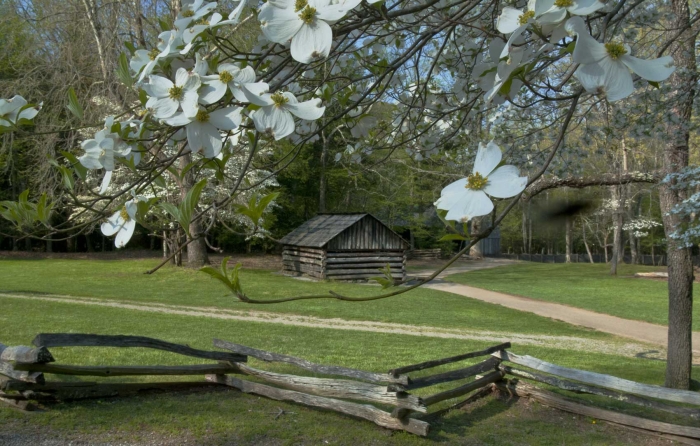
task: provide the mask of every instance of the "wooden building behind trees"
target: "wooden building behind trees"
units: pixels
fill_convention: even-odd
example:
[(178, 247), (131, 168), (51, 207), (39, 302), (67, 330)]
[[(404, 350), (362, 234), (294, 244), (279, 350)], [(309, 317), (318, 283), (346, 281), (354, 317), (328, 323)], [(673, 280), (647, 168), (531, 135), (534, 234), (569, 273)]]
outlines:
[(304, 274), (318, 278), (338, 280), (365, 280), (383, 275), (378, 269), (390, 266), (392, 277), (396, 279), (405, 279), (405, 266), (408, 243), (397, 234), (371, 214), (362, 213), (339, 214), (320, 214), (306, 222), (280, 240), (283, 245), (283, 258), (284, 272), (297, 275)]

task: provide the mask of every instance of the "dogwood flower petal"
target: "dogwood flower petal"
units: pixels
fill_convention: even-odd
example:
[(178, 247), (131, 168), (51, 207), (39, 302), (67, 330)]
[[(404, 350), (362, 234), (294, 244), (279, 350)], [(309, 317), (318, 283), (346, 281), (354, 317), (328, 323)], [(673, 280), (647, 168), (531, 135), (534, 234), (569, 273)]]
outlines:
[(291, 54), (294, 59), (302, 63), (308, 63), (320, 58), (326, 58), (331, 51), (333, 37), (331, 27), (324, 21), (320, 20), (316, 20), (308, 24), (304, 24), (292, 39), (291, 50)]
[(111, 181), (113, 171), (111, 170), (107, 170), (104, 175), (103, 179), (99, 193), (103, 195), (106, 191)]
[(323, 114), (325, 110), (325, 107), (321, 106), (321, 99), (315, 98), (308, 101), (297, 103), (291, 103), (291, 101), (284, 105), (287, 110), (299, 118), (307, 120), (315, 120), (320, 118)]
[(209, 122), (217, 128), (221, 130), (229, 131), (237, 128), (241, 124), (242, 118), (241, 111), (243, 110), (239, 107), (228, 107), (226, 108), (220, 109), (209, 113)]
[(298, 14), (292, 8), (284, 9), (273, 6), (267, 3), (262, 6), (258, 15), (261, 25), (261, 29), (263, 33), (270, 41), (284, 44), (288, 42), (294, 37), (304, 24)]
[(115, 241), (115, 247), (119, 248), (123, 248), (129, 241), (133, 235), (135, 228), (136, 224), (135, 220), (131, 219), (129, 221), (125, 222), (117, 234)]
[(649, 60), (641, 59), (625, 54), (620, 59), (626, 66), (641, 77), (648, 80), (657, 82), (666, 80), (675, 70), (675, 66), (673, 66), (673, 58), (669, 56)]
[(516, 30), (517, 28), (521, 26), (520, 20), (523, 14), (523, 11), (507, 6), (503, 8), (503, 9), (497, 20), (497, 27), (498, 31), (504, 34), (509, 34)]
[(479, 146), (473, 168), (473, 173), (478, 173), (487, 178), (489, 175), (501, 161), (502, 157), (501, 149), (494, 142), (490, 142), (487, 144), (480, 143)]
[(294, 132), (295, 124), (291, 114), (282, 108), (275, 105), (256, 110), (252, 115), (253, 121), (257, 130), (262, 133), (270, 134), (277, 141), (283, 138)]
[(220, 153), (222, 146), (221, 136), (217, 128), (209, 122), (199, 122), (196, 119), (186, 126), (187, 138), (188, 144), (192, 152), (201, 152), (206, 158), (212, 158), (216, 156)]
[(484, 191), (478, 190), (465, 189), (462, 196), (462, 199), (449, 208), (449, 210), (445, 218), (448, 220), (463, 221), (467, 221), (479, 216), (487, 215), (493, 210), (494, 206), (492, 202), (488, 197)]
[(527, 184), (528, 178), (519, 176), (519, 170), (516, 166), (510, 165), (500, 166), (490, 174), (486, 185), (483, 190), (487, 194), (493, 197), (500, 198), (509, 198), (517, 195), (524, 190)]

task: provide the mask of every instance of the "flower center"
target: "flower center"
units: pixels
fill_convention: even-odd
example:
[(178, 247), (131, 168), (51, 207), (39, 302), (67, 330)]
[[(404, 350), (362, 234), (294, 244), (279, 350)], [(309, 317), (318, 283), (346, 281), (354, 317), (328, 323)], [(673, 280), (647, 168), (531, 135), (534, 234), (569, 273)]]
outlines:
[(627, 53), (627, 51), (624, 46), (620, 43), (611, 42), (605, 44), (605, 49), (606, 47), (607, 52), (611, 59), (616, 60), (622, 56)]
[(316, 9), (310, 6), (306, 6), (299, 14), (300, 19), (307, 24), (311, 24), (315, 18), (316, 14)]
[(230, 72), (226, 71), (221, 71), (223, 72), (219, 73), (220, 81), (226, 84), (227, 84), (233, 80), (233, 77)]
[(298, 12), (302, 10), (308, 5), (308, 1), (306, 0), (296, 0), (295, 3), (295, 11)]
[(158, 48), (154, 48), (149, 52), (148, 56), (150, 60), (155, 60), (160, 53), (160, 50), (156, 49)]
[(187, 10), (182, 12), (182, 17), (187, 18), (192, 17), (195, 15), (194, 11), (190, 10)]
[(178, 101), (182, 99), (184, 92), (182, 87), (176, 86), (174, 86), (169, 89), (169, 96), (171, 99), (178, 100)]
[(573, 6), (573, 0), (556, 0), (554, 4), (556, 7), (563, 8), (568, 8), (572, 6)]
[(126, 222), (130, 221), (131, 219), (129, 215), (125, 206), (120, 210), (120, 217)]
[(280, 107), (284, 105), (289, 101), (287, 97), (286, 97), (281, 93), (275, 93), (271, 95), (271, 99), (275, 106)]
[(199, 122), (208, 122), (210, 117), (208, 112), (207, 112), (204, 110), (199, 110), (196, 115), (195, 119)]
[(535, 12), (533, 11), (527, 11), (522, 14), (519, 19), (519, 23), (520, 25), (524, 25), (528, 23), (528, 19), (529, 20), (535, 17)]
[(466, 188), (473, 190), (481, 190), (486, 186), (487, 182), (487, 177), (483, 177), (480, 173), (476, 172), (476, 173), (469, 175), (467, 179), (467, 183)]

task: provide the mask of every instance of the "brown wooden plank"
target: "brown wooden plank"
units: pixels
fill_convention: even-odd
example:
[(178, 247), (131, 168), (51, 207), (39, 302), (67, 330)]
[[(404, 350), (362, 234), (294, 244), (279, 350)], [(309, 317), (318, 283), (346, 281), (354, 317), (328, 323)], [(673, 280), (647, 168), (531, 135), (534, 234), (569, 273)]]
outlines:
[(223, 373), (234, 373), (238, 370), (233, 365), (225, 364), (209, 364), (178, 366), (83, 366), (51, 364), (16, 364), (15, 369), (20, 370), (57, 374), (83, 376), (101, 376), (105, 377), (114, 376), (161, 375), (201, 375)]
[(530, 397), (545, 405), (561, 410), (597, 419), (656, 432), (674, 435), (696, 439), (700, 439), (700, 428), (696, 427), (678, 425), (650, 420), (585, 405), (562, 398), (552, 393), (521, 382), (515, 383), (511, 382), (505, 383), (498, 383), (497, 387), (501, 390), (520, 397), (525, 396)]
[(63, 401), (68, 401), (97, 398), (120, 397), (135, 395), (152, 392), (170, 392), (212, 389), (218, 386), (216, 384), (206, 381), (187, 381), (182, 382), (128, 383), (97, 383), (93, 382), (77, 383), (72, 383), (50, 382), (43, 386), (37, 386), (28, 390), (51, 396), (54, 400)]
[(499, 368), (510, 375), (543, 383), (565, 390), (577, 393), (585, 393), (608, 397), (620, 401), (628, 403), (690, 417), (700, 419), (700, 410), (685, 407), (673, 406), (656, 401), (606, 389), (596, 387), (565, 380), (551, 376), (544, 375), (534, 372), (516, 369), (502, 364)]
[(243, 392), (255, 394), (279, 401), (289, 401), (308, 406), (331, 410), (364, 419), (386, 428), (406, 431), (417, 435), (426, 436), (429, 430), (429, 424), (423, 421), (412, 419), (404, 421), (392, 418), (390, 414), (370, 405), (360, 404), (324, 397), (308, 395), (301, 392), (281, 389), (228, 376), (218, 376), (208, 377), (216, 382), (237, 388)]
[(54, 362), (55, 360), (46, 347), (41, 347), (35, 348), (24, 346), (15, 346), (9, 347), (3, 346), (0, 350), (2, 351), (0, 354), (0, 360), (4, 361), (8, 361), (28, 363), (43, 363)]
[(326, 255), (328, 259), (337, 258), (347, 258), (370, 257), (380, 257), (389, 256), (396, 257), (400, 256), (403, 252), (402, 250), (392, 251), (383, 251), (365, 250), (363, 251), (349, 251), (331, 252), (329, 251)]
[(137, 347), (157, 349), (188, 356), (219, 361), (236, 362), (244, 362), (248, 359), (242, 355), (233, 354), (226, 352), (208, 351), (196, 349), (183, 345), (168, 342), (152, 338), (139, 336), (107, 335), (81, 334), (53, 333), (43, 333), (36, 336), (32, 342), (34, 346), (55, 347), (69, 347), (88, 346), (111, 347)]
[(244, 364), (236, 364), (241, 373), (262, 379), (270, 383), (290, 389), (327, 397), (359, 400), (400, 407), (404, 407), (417, 412), (426, 413), (427, 409), (419, 397), (402, 392), (389, 392), (386, 387), (357, 381), (334, 379), (308, 377), (285, 374), (274, 373), (253, 368)]
[(222, 340), (214, 339), (213, 342), (216, 347), (253, 357), (268, 362), (279, 362), (292, 364), (309, 371), (323, 374), (344, 376), (380, 384), (385, 384), (396, 383), (406, 385), (409, 383), (409, 378), (405, 376), (394, 377), (387, 374), (382, 374), (369, 372), (337, 366), (319, 365), (303, 359), (281, 354), (273, 353), (248, 347)]
[(367, 256), (355, 257), (339, 257), (329, 258), (327, 261), (328, 264), (345, 263), (351, 264), (354, 263), (397, 263), (402, 263), (403, 257), (395, 255), (393, 256), (375, 256), (371, 257)]
[(388, 372), (393, 375), (398, 375), (431, 368), (472, 358), (489, 355), (497, 351), (504, 350), (511, 347), (511, 342), (508, 342), (493, 346), (483, 350), (466, 353), (450, 357), (427, 361), (416, 364), (400, 367), (393, 369)]
[(564, 367), (549, 363), (530, 356), (522, 356), (504, 351), (492, 354), (502, 360), (507, 361), (543, 372), (593, 385), (636, 395), (689, 404), (700, 405), (700, 393), (692, 391), (672, 389), (659, 386), (644, 384), (608, 375)]
[(445, 400), (455, 398), (500, 380), (502, 379), (505, 373), (499, 370), (490, 373), (474, 381), (458, 387), (423, 398), (423, 401), (426, 406), (429, 406)]
[(424, 377), (412, 378), (410, 383), (407, 387), (408, 390), (422, 388), (442, 383), (463, 379), (489, 371), (496, 371), (500, 362), (497, 358), (489, 358), (487, 360), (471, 366), (464, 368)]
[[(384, 274), (378, 270), (381, 268), (363, 269), (335, 269), (326, 267), (326, 273), (329, 277), (339, 275), (355, 275), (359, 274), (366, 275), (382, 276)], [(399, 268), (391, 268), (392, 274), (401, 274), (401, 269)]]
[[(378, 277), (384, 277), (381, 273), (379, 274), (364, 274), (350, 275), (330, 276), (325, 277), (330, 280), (369, 280)], [(402, 276), (400, 273), (396, 273), (392, 272), (392, 278), (397, 279), (395, 280), (400, 280)]]

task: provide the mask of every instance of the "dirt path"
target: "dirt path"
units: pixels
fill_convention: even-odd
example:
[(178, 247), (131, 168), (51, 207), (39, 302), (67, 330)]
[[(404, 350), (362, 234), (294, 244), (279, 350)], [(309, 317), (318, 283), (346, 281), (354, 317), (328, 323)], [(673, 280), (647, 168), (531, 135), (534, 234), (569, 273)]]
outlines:
[[(589, 328), (642, 342), (663, 346), (667, 345), (667, 327), (646, 322), (626, 319), (569, 306), (545, 301), (505, 294), (459, 284), (444, 282), (425, 285), (429, 288), (460, 295), (503, 306), (520, 311), (528, 312), (572, 324)], [(700, 346), (700, 332), (693, 332), (693, 346)], [(700, 355), (700, 350), (694, 350), (695, 355)]]
[(230, 310), (212, 307), (199, 307), (102, 299), (61, 295), (53, 295), (21, 293), (0, 293), (0, 299), (15, 299), (116, 308), (145, 312), (242, 321), (339, 330), (346, 330), (451, 339), (474, 340), (498, 343), (510, 341), (515, 345), (530, 345), (571, 350), (590, 351), (634, 357), (643, 357), (657, 359), (665, 359), (665, 351), (661, 349), (654, 349), (647, 345), (637, 343), (615, 342), (568, 336), (558, 336), (446, 328), (438, 327), (408, 325), (404, 324), (316, 317), (258, 311), (240, 310)]

